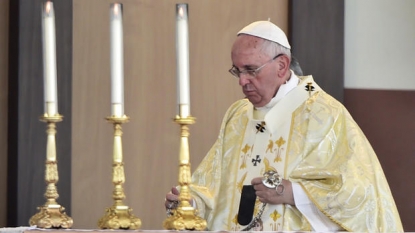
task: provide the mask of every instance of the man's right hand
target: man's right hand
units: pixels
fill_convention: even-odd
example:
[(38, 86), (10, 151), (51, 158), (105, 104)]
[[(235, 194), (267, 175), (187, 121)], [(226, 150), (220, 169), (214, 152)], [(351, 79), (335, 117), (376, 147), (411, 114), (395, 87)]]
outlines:
[(165, 203), (166, 210), (167, 209), (173, 209), (177, 208), (179, 200), (179, 193), (180, 193), (176, 187), (172, 187), (171, 191), (170, 192), (166, 194)]

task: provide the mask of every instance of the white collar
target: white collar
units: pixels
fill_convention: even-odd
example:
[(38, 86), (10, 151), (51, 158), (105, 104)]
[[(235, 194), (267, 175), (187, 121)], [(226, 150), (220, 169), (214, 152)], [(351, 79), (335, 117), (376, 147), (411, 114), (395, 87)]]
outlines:
[(299, 82), (299, 78), (296, 76), (292, 70), (289, 71), (291, 71), (291, 75), (290, 79), (280, 86), (278, 90), (276, 95), (271, 99), (271, 101), (264, 106), (262, 107), (256, 107), (256, 110), (260, 111), (264, 111), (266, 112), (277, 104), (283, 97), (297, 86)]

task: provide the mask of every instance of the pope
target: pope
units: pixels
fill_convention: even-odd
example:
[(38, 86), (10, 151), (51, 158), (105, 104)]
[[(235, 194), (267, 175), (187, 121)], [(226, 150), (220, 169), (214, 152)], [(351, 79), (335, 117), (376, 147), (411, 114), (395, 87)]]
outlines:
[[(402, 226), (396, 206), (381, 166), (373, 149), (362, 131), (344, 106), (321, 88), (314, 80), (312, 76), (298, 76), (290, 69), (291, 57), (291, 47), (285, 33), (276, 25), (268, 21), (258, 21), (250, 24), (238, 32), (231, 51), (232, 66), (229, 72), (236, 78), (246, 98), (237, 101), (230, 106), (223, 119), (217, 140), (195, 171), (192, 176), (191, 192), (193, 203), (200, 216), (207, 220), (208, 230), (221, 231), (261, 230), (266, 231), (310, 231), (403, 232)], [(175, 208), (174, 202), (178, 201), (179, 190), (174, 188), (166, 195), (165, 208)]]

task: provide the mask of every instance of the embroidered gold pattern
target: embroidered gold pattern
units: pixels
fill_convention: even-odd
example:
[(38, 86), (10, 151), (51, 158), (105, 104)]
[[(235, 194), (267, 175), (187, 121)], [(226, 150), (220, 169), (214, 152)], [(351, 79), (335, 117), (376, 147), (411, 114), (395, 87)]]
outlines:
[(242, 157), (241, 162), (242, 160), (240, 167), (240, 169), (243, 169), (247, 167), (246, 161), (248, 156), (249, 157), (250, 157), (248, 153), (248, 152), (251, 148), (247, 143), (244, 148), (242, 150), (243, 154), (240, 156)]
[(270, 215), (271, 218), (275, 221), (277, 221), (281, 216), (281, 214), (276, 210), (274, 210)]
[(277, 171), (277, 169), (270, 165), (269, 160), (266, 158), (264, 158), (265, 171), (271, 171), (269, 170), (276, 171)]
[(269, 143), (267, 147), (266, 154), (268, 152), (272, 153), (273, 152), (273, 148), (274, 142), (271, 140), (269, 140)]
[(236, 226), (238, 223), (238, 219), (237, 221), (238, 214), (236, 214), (232, 220), (232, 224), (233, 222)]
[(250, 148), (251, 148), (247, 143), (244, 148), (243, 147), (242, 152), (245, 152), (243, 153), (247, 154)]
[(276, 141), (274, 142), (276, 143), (278, 147), (282, 147), (281, 146), (286, 143), (286, 141), (281, 137)]
[(242, 193), (243, 184), (246, 178), (247, 174), (247, 172), (245, 172), (245, 173), (237, 184), (237, 187), (240, 193)]
[(278, 147), (276, 157), (275, 156), (274, 162), (280, 162), (282, 161), (281, 154), (284, 149), (283, 147), (282, 149), (282, 144), (283, 146), (286, 142), (281, 136), (279, 139), (275, 141), (275, 143)]
[(230, 230), (233, 231), (238, 231), (239, 229), (238, 225), (239, 226), (237, 219), (238, 215), (236, 213), (235, 215), (232, 219), (231, 222), (233, 225)]

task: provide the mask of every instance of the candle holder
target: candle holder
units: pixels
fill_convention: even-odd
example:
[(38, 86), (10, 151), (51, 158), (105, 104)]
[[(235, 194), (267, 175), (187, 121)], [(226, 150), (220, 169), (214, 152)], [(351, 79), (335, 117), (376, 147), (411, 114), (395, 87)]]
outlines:
[(112, 175), (113, 175), (112, 181), (114, 185), (114, 189), (113, 193), (114, 205), (106, 209), (106, 213), (98, 222), (98, 227), (102, 229), (131, 229), (133, 230), (141, 228), (141, 220), (132, 214), (132, 209), (127, 206), (123, 203), (125, 196), (123, 187), (124, 181), (125, 183), (124, 167), (122, 159), (122, 143), (121, 139), (122, 133), (122, 129), (121, 124), (129, 122), (129, 117), (125, 116), (120, 117), (112, 116), (106, 118), (108, 122), (112, 123), (114, 126), (114, 140), (113, 163)]
[(207, 225), (206, 221), (200, 217), (196, 215), (196, 211), (194, 207), (190, 204), (191, 197), (189, 187), (191, 183), (191, 170), (190, 166), (189, 145), (188, 141), (189, 133), (189, 129), (188, 125), (191, 125), (195, 123), (195, 118), (189, 116), (185, 117), (175, 116), (177, 117), (173, 120), (180, 125), (181, 131), (181, 139), (179, 159), (179, 172), (178, 181), (180, 186), (179, 203), (177, 209), (172, 210), (172, 215), (167, 218), (163, 223), (163, 227), (168, 230), (205, 230)]
[(58, 204), (56, 200), (59, 196), (57, 191), (56, 184), (59, 178), (58, 175), (58, 168), (56, 156), (56, 143), (55, 139), (56, 131), (56, 123), (62, 121), (63, 116), (58, 114), (50, 116), (46, 113), (40, 117), (40, 120), (47, 123), (47, 154), (45, 174), (45, 180), (47, 184), (46, 191), (44, 195), (47, 200), (43, 206), (38, 207), (39, 212), (34, 215), (30, 218), (29, 223), (32, 226), (36, 225), (39, 228), (70, 228), (73, 224), (73, 220), (64, 212), (65, 208)]

